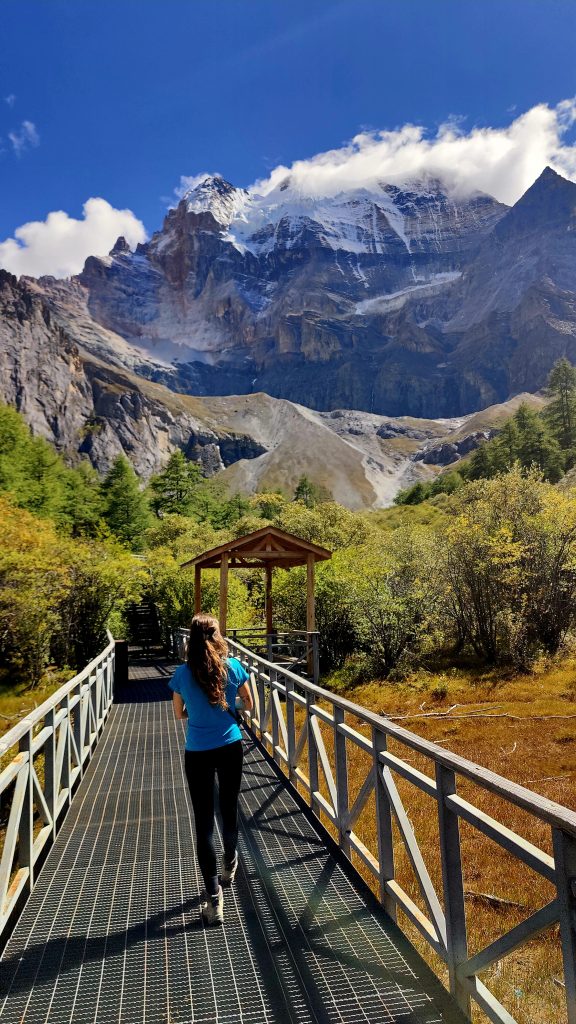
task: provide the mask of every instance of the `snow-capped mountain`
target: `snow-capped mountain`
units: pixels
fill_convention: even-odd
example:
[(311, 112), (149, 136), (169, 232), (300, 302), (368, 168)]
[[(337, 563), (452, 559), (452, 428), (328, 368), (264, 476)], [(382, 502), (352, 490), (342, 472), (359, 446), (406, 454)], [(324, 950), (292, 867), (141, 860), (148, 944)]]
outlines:
[[(217, 176), (201, 179), (166, 216), (163, 227), (133, 253), (121, 238), (106, 259), (88, 258), (83, 273), (69, 283), (44, 280), (29, 283), (50, 305), (54, 314), (92, 353), (185, 393), (211, 395), (262, 391), (322, 410), (346, 407), (391, 415), (456, 416), (504, 400), (517, 391), (540, 388), (552, 361), (566, 350), (576, 361), (576, 295), (570, 285), (576, 269), (576, 234), (573, 229), (576, 186), (548, 170), (511, 210), (484, 194), (455, 196), (438, 180), (427, 178), (400, 186), (384, 182), (371, 190), (355, 189), (328, 197), (302, 194), (288, 177), (265, 195), (237, 188)], [(537, 354), (526, 350), (525, 339), (538, 322)]]

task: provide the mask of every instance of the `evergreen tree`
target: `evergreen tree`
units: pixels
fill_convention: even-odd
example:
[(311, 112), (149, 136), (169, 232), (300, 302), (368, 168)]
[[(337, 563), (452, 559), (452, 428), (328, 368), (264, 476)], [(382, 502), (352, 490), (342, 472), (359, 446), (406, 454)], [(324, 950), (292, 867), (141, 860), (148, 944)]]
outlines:
[(493, 471), (490, 475), (494, 475), (494, 472), (504, 472), (510, 470), (520, 458), (520, 442), (519, 433), (516, 421), (514, 417), (506, 421), (499, 434), (490, 444), (490, 453)]
[(313, 483), (307, 476), (303, 475), (298, 482), (294, 492), (294, 500), (301, 502), (309, 508), (313, 508), (320, 503), (331, 500), (331, 494), (324, 486)]
[(573, 465), (576, 448), (576, 368), (565, 358), (561, 358), (556, 362), (549, 375), (547, 386), (547, 392), (551, 396), (551, 400), (544, 413), (544, 417), (552, 433), (565, 452), (570, 452), (569, 461)]
[(135, 471), (125, 456), (119, 455), (115, 460), (102, 485), (104, 505), (103, 510), (103, 518), (113, 533), (126, 545), (138, 551), (143, 545), (143, 533), (150, 523), (150, 513), (147, 499), (140, 489)]
[(518, 430), (519, 438), (519, 459), (523, 468), (528, 469), (534, 466), (541, 470), (545, 477), (552, 482), (559, 480), (563, 472), (563, 459), (559, 444), (552, 436), (543, 419), (523, 402), (514, 416)]
[(103, 512), (103, 497), (101, 483), (98, 473), (90, 463), (84, 458), (77, 467), (68, 471), (65, 480), (64, 499), (62, 512), (72, 536), (93, 537), (97, 535)]
[(171, 455), (166, 466), (162, 472), (151, 479), (150, 486), (152, 492), (151, 505), (158, 516), (169, 514), (177, 514), (184, 515), (189, 513), (193, 498), (201, 478), (201, 472), (199, 464), (187, 460), (182, 451), (178, 448)]
[(488, 442), (484, 442), (474, 451), (471, 457), (467, 474), (469, 480), (474, 480), (484, 478), (489, 478), (494, 475), (493, 446)]

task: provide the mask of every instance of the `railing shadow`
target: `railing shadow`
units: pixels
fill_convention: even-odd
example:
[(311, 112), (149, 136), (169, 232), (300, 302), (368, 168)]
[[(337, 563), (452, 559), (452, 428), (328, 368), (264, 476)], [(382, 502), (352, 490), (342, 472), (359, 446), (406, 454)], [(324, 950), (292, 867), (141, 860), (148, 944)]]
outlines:
[[(317, 832), (313, 818), (305, 805), (285, 806), (285, 782), (278, 776), (276, 767), (265, 757), (266, 767), (252, 772), (262, 780), (259, 788), (268, 788), (270, 794), (249, 813), (241, 811), (242, 831), (257, 888), (263, 884), (278, 934), (268, 936), (273, 944), (281, 944), (289, 954), (291, 969), (286, 971), (285, 983), (292, 990), (299, 985), (299, 996), (307, 1002), (309, 1010), (320, 1024), (334, 1020), (334, 1014), (324, 1007), (329, 976), (334, 990), (338, 987), (338, 967), (341, 987), (368, 978), (373, 982), (372, 1000), (382, 996), (381, 1013), (390, 1013), (389, 1020), (412, 1024), (441, 1019), (448, 1024), (464, 1024), (465, 1019), (438, 980), (394, 922), (388, 917), (371, 892), (354, 877), (352, 884), (356, 892), (362, 891), (361, 903), (342, 914), (342, 897), (334, 894), (335, 875), (340, 868), (349, 879), (349, 866), (338, 850), (329, 848)], [(379, 923), (381, 959), (375, 954), (367, 956), (365, 926), (374, 927), (375, 918)], [(296, 917), (287, 895), (290, 885), (306, 893), (306, 903)], [(298, 832), (284, 824), (300, 813), (311, 828)], [(263, 758), (258, 744), (253, 741), (247, 746), (248, 772), (251, 758)], [(270, 862), (270, 836), (281, 855), (277, 863)], [(260, 921), (264, 930), (270, 930), (270, 914), (265, 914)], [(282, 883), (288, 872), (292, 874), (288, 889)], [(302, 852), (302, 845), (313, 848)], [(292, 857), (286, 845), (292, 845)]]

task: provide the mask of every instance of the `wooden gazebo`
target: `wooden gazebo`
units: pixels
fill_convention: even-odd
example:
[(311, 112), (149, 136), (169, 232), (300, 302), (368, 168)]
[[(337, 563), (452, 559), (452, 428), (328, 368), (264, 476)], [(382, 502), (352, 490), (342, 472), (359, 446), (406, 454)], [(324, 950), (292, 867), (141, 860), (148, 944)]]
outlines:
[(294, 566), (307, 565), (307, 632), (315, 631), (315, 563), (331, 558), (331, 552), (270, 525), (205, 552), (183, 563), (182, 567), (195, 566), (195, 612), (201, 611), (201, 569), (220, 568), (219, 622), (222, 633), (226, 633), (227, 623), (228, 572), (230, 568), (264, 568), (266, 576), (265, 595), (266, 621), (266, 631), (269, 636), (273, 632), (272, 585), (272, 568), (277, 567), (288, 569)]

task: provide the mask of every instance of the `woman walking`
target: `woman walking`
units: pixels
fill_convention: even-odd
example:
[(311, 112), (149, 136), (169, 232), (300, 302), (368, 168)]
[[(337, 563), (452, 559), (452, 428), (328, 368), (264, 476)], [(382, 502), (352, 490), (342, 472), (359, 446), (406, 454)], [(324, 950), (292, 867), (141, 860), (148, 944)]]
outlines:
[[(221, 924), (223, 920), (223, 886), (232, 885), (238, 864), (237, 845), (238, 830), (237, 809), (241, 781), (243, 754), (241, 734), (235, 715), (236, 695), (241, 697), (247, 710), (253, 707), (252, 695), (247, 683), (248, 675), (238, 660), (228, 656), (226, 643), (220, 632), (217, 620), (207, 614), (196, 614), (191, 622), (186, 663), (177, 668), (170, 681), (176, 718), (188, 720), (185, 750), (185, 768), (195, 819), (197, 856), (205, 888), (201, 901), (201, 913), (205, 924)], [(218, 778), (219, 802), (222, 821), (224, 851), (223, 868), (219, 878), (213, 838), (214, 828), (214, 792), (215, 774)]]

